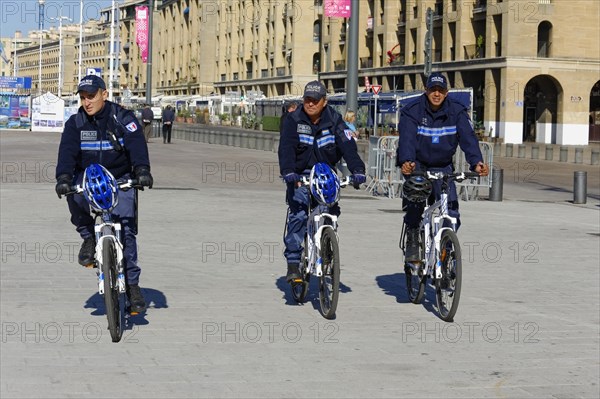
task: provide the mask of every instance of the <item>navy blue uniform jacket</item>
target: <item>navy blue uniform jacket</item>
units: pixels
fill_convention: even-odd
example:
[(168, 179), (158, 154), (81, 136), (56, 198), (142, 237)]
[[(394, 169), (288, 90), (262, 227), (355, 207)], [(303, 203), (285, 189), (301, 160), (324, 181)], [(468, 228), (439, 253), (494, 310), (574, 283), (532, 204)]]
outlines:
[(438, 111), (433, 112), (430, 108), (425, 94), (402, 108), (399, 124), (399, 145), (397, 151), (397, 165), (401, 166), (405, 161), (416, 161), (427, 167), (444, 167), (452, 164), (452, 158), (459, 144), (465, 155), (468, 162), (472, 169), (483, 160), (478, 141), (473, 129), (467, 110), (463, 105), (447, 97)]
[(311, 123), (310, 119), (301, 106), (293, 112), (286, 115), (283, 119), (283, 124), (278, 152), (281, 176), (291, 173), (296, 173), (300, 174), (310, 169), (318, 162), (324, 162), (334, 168), (343, 156), (350, 171), (354, 174), (365, 174), (365, 167), (357, 152), (357, 145), (344, 121), (339, 113), (327, 106), (323, 109), (319, 123), (315, 125)]
[[(142, 128), (133, 113), (112, 102), (106, 101), (103, 108), (97, 115), (89, 117), (81, 106), (77, 114), (73, 115), (67, 120), (60, 142), (56, 172), (56, 177), (63, 175), (73, 176), (79, 173), (92, 163), (99, 163), (108, 169), (117, 179), (139, 166), (150, 166), (148, 151)], [(122, 147), (122, 151), (117, 151), (109, 138), (108, 132), (114, 132), (117, 139)]]

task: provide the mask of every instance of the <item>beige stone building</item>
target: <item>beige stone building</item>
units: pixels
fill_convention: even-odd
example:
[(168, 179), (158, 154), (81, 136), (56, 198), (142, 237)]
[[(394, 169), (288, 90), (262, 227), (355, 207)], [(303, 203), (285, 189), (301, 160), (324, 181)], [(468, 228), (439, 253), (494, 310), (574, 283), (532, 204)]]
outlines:
[(15, 32), (12, 38), (8, 37), (4, 37), (0, 38), (0, 42), (2, 43), (3, 51), (2, 57), (0, 57), (0, 76), (19, 76), (19, 71), (17, 67), (15, 75), (15, 50), (17, 50), (32, 46), (37, 41), (30, 37), (24, 37), (21, 31), (15, 31)]
[[(372, 84), (381, 84), (384, 91), (421, 91), (424, 85), (425, 43), (427, 32), (427, 9), (432, 9), (431, 59), (433, 71), (445, 72), (453, 88), (473, 87), (475, 120), (484, 124), (487, 132), (508, 142), (519, 143), (525, 140), (563, 144), (585, 144), (593, 136), (590, 120), (600, 108), (600, 48), (598, 44), (600, 2), (593, 0), (570, 1), (560, 0), (365, 0), (352, 2), (359, 7), (359, 85), (363, 86), (365, 77), (369, 77)], [(164, 2), (160, 8), (159, 77), (158, 90), (170, 94), (196, 94), (200, 89), (199, 78), (210, 91), (210, 75), (217, 93), (259, 90), (269, 97), (301, 94), (303, 85), (318, 76), (332, 93), (345, 90), (347, 72), (348, 20), (325, 17), (323, 0), (250, 0), (230, 1), (173, 0)], [(215, 47), (205, 34), (212, 39), (211, 31), (216, 38)]]
[[(117, 60), (115, 68), (115, 79), (118, 83), (114, 85), (115, 95), (120, 96), (124, 93), (124, 89), (128, 89), (132, 95), (141, 98), (145, 98), (148, 79), (147, 78), (147, 64), (142, 61), (140, 48), (136, 43), (136, 7), (143, 6), (147, 6), (148, 2), (144, 0), (126, 0), (123, 2), (118, 3), (118, 17), (116, 23), (117, 56)], [(154, 60), (159, 49), (157, 45), (158, 17), (155, 6), (154, 16), (153, 43), (153, 48)], [(110, 36), (110, 8), (102, 10), (103, 20), (103, 24), (106, 34)], [(159, 89), (157, 81), (159, 75), (157, 66), (153, 65), (152, 72), (152, 94), (155, 95)], [(156, 4), (161, 2), (155, 1)]]
[[(64, 97), (75, 93), (78, 82), (79, 24), (62, 25), (62, 55), (58, 28), (52, 27), (42, 32), (41, 60), (41, 91), (40, 87), (40, 48), (39, 44), (40, 32), (36, 30), (29, 32), (28, 37), (21, 40), (23, 45), (17, 47), (17, 51), (11, 51), (11, 72), (15, 69), (15, 61), (18, 76), (28, 76), (32, 78), (32, 93), (47, 92), (58, 93), (59, 79), (59, 70), (62, 70), (62, 80), (61, 93)], [(99, 67), (104, 64), (106, 56), (105, 52), (106, 42), (105, 34), (99, 26), (97, 21), (90, 21), (84, 26), (82, 62), (83, 76), (87, 67)]]
[[(381, 84), (384, 90), (420, 90), (424, 87), (425, 41), (427, 31), (426, 16), (428, 7), (433, 10), (432, 70), (446, 73), (453, 88), (473, 87), (475, 119), (484, 123), (487, 131), (514, 144), (525, 140), (562, 144), (586, 144), (593, 134), (590, 119), (593, 112), (600, 111), (600, 48), (598, 44), (600, 4), (597, 0), (568, 1), (564, 0), (403, 0), (397, 1), (369, 0), (360, 2), (359, 47), (361, 85), (363, 77), (369, 77), (372, 84)], [(343, 24), (347, 21), (324, 18), (322, 32), (322, 66), (319, 77), (333, 90), (344, 89), (346, 76), (345, 65), (346, 42), (342, 42), (345, 33)]]
[[(600, 141), (600, 48), (598, 44), (600, 0), (352, 0), (359, 9), (358, 53), (359, 57), (359, 86), (364, 86), (365, 76), (374, 84), (381, 84), (384, 91), (419, 91), (424, 87), (425, 43), (427, 32), (427, 10), (432, 9), (431, 59), (432, 71), (445, 72), (453, 88), (473, 88), (474, 120), (484, 124), (487, 132), (510, 143), (519, 143), (525, 140), (561, 144), (586, 144), (590, 139)], [(347, 72), (346, 58), (349, 40), (349, 20), (325, 17), (323, 0), (155, 0), (152, 69), (152, 96), (191, 96), (237, 92), (242, 95), (258, 91), (269, 97), (301, 94), (305, 83), (318, 77), (325, 83), (331, 93), (345, 91)], [(127, 0), (119, 5), (119, 52), (115, 75), (115, 96), (126, 86), (136, 95), (144, 98), (147, 84), (146, 69), (135, 40), (135, 7), (147, 3), (142, 0)], [(108, 52), (110, 9), (104, 9), (99, 27), (86, 33), (83, 45), (83, 67), (101, 67), (108, 83)], [(57, 85), (57, 31), (51, 29), (44, 40), (42, 84), (45, 91)], [(35, 36), (33, 46), (17, 50), (19, 76), (32, 76), (34, 92), (37, 88), (39, 55)], [(65, 38), (65, 76), (77, 76), (78, 38)], [(77, 84), (75, 78), (64, 83)]]
[(298, 95), (305, 83), (317, 77), (312, 65), (313, 56), (318, 53), (318, 43), (311, 40), (316, 13), (307, 13), (299, 4), (312, 5), (312, 1), (242, 0), (238, 1), (168, 0), (159, 5), (158, 42), (158, 48), (155, 52), (158, 58), (155, 64), (159, 70), (158, 89), (167, 95), (206, 95), (212, 93), (238, 92), (242, 95), (251, 91), (260, 91), (266, 96)]

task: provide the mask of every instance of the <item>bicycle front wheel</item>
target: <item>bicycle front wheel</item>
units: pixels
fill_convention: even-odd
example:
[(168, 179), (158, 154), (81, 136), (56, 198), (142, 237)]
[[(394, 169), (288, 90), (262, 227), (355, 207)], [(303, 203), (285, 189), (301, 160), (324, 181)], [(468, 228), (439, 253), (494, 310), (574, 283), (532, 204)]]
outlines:
[(321, 313), (326, 319), (334, 319), (337, 306), (339, 293), (340, 265), (339, 248), (336, 233), (332, 228), (327, 228), (322, 231), (320, 254), (322, 262), (322, 275), (320, 279), (320, 287), (319, 294)]
[(103, 243), (102, 262), (102, 271), (104, 278), (103, 282), (104, 286), (104, 298), (108, 323), (108, 327), (113, 342), (119, 342), (122, 336), (124, 321), (124, 295), (119, 293), (117, 263), (117, 254), (114, 241), (110, 239), (105, 239)]
[(292, 295), (295, 301), (299, 303), (304, 302), (308, 291), (310, 278), (310, 274), (308, 272), (308, 256), (307, 237), (305, 236), (303, 244), (303, 250), (301, 254), (300, 263), (300, 271), (302, 275), (302, 283), (292, 283), (291, 290), (292, 288)]
[(455, 232), (451, 230), (444, 230), (441, 236), (439, 259), (441, 263), (442, 278), (435, 281), (437, 303), (439, 315), (441, 319), (448, 322), (452, 322), (457, 310), (460, 298), (462, 277), (462, 269), (461, 250), (458, 238)]

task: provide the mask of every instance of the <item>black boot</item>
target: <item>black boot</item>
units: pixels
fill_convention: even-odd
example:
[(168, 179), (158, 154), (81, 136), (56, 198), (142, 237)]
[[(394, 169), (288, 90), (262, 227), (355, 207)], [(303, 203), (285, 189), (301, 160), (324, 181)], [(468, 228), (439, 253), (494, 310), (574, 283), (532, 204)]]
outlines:
[(406, 245), (405, 252), (405, 262), (415, 262), (421, 260), (420, 254), (419, 237), (419, 228), (409, 228), (406, 233), (407, 235)]
[(141, 292), (139, 285), (131, 285), (127, 287), (127, 294), (130, 304), (130, 313), (140, 313), (146, 311), (146, 304)]
[(299, 269), (299, 265), (297, 264), (288, 264), (288, 270), (286, 279), (288, 283), (298, 282), (302, 282), (302, 277)]
[(85, 267), (91, 267), (95, 265), (95, 250), (96, 242), (94, 236), (89, 238), (85, 238), (83, 242), (78, 256), (78, 260), (79, 264)]

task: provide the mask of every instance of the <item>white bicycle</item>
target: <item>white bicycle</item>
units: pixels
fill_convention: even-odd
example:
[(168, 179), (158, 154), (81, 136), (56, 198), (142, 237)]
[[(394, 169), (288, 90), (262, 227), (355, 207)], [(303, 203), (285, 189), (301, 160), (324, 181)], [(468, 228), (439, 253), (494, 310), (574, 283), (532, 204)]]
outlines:
[[(435, 286), (437, 306), (440, 318), (445, 321), (452, 322), (457, 310), (460, 298), (462, 279), (462, 269), (461, 248), (456, 232), (457, 219), (448, 214), (448, 188), (451, 181), (462, 181), (479, 177), (478, 173), (474, 172), (452, 173), (426, 171), (425, 174), (413, 173), (417, 178), (432, 180), (441, 180), (441, 194), (439, 199), (432, 204), (426, 203), (419, 229), (419, 238), (420, 256), (418, 261), (406, 262), (404, 266), (408, 296), (412, 303), (419, 304), (423, 299), (427, 278), (431, 279)], [(404, 253), (406, 246), (406, 233), (407, 227), (403, 223), (400, 242), (400, 248)]]
[[(113, 215), (112, 211), (117, 204), (117, 190), (142, 189), (135, 179), (117, 180), (103, 167), (97, 164), (92, 164), (86, 168), (82, 184), (73, 186), (67, 195), (76, 194), (84, 194), (95, 217), (95, 224), (94, 229), (96, 241), (95, 256), (95, 261), (92, 267), (96, 268), (98, 280), (98, 291), (104, 298), (109, 331), (113, 342), (119, 342), (121, 338), (126, 323), (125, 319), (126, 311), (126, 286), (123, 262), (123, 246), (121, 236), (121, 225)], [(94, 195), (85, 183), (90, 176), (97, 173), (99, 167), (108, 178), (106, 182), (113, 192), (102, 208), (89, 199)]]
[[(309, 206), (306, 233), (304, 238), (300, 264), (301, 279), (291, 282), (293, 299), (299, 303), (303, 303), (308, 292), (311, 274), (319, 278), (319, 293), (320, 309), (323, 316), (328, 319), (333, 319), (337, 308), (340, 278), (340, 257), (337, 230), (337, 216), (329, 213), (329, 207), (335, 204), (327, 206), (314, 201), (311, 188), (309, 191)], [(339, 184), (339, 188), (344, 187), (352, 183), (351, 177), (344, 177)], [(304, 186), (310, 186), (312, 179), (303, 175), (300, 182)], [(318, 204), (313, 207), (314, 202)]]

